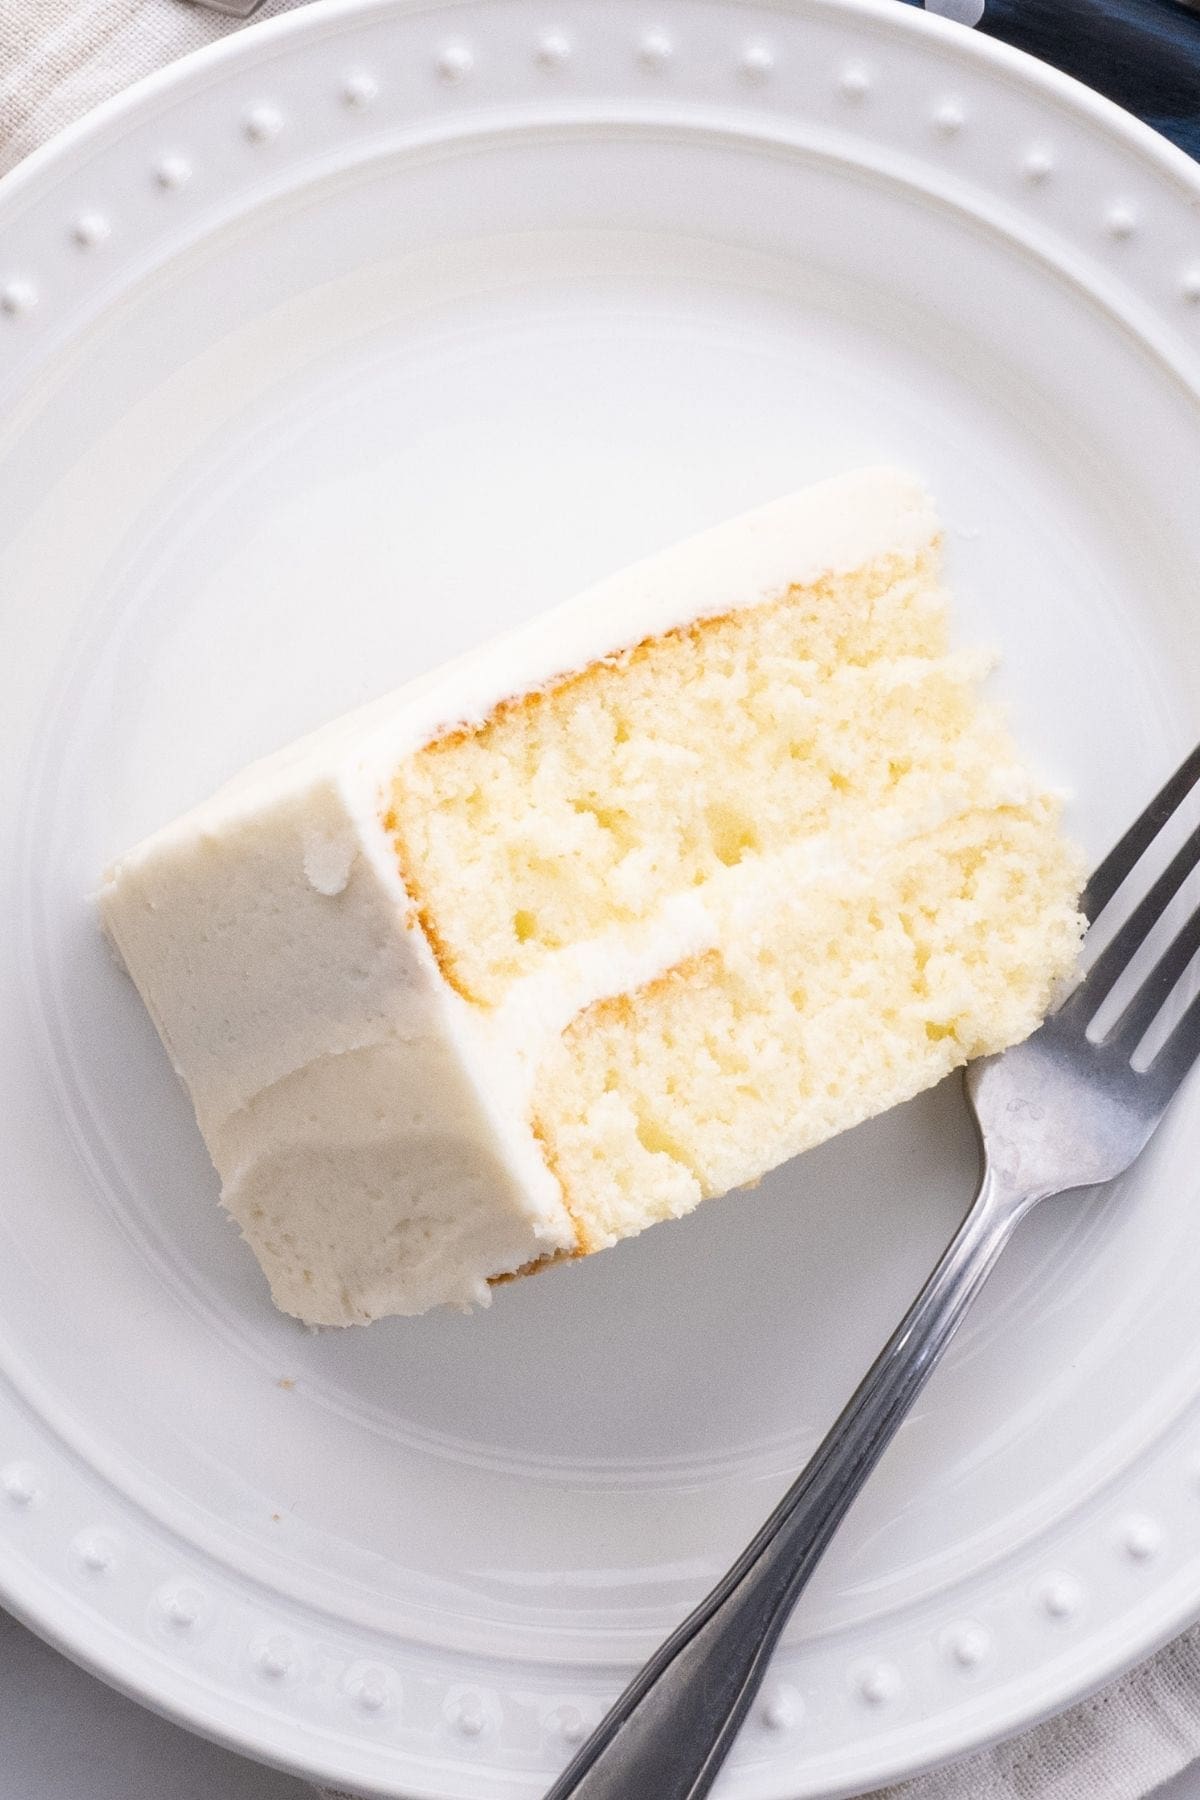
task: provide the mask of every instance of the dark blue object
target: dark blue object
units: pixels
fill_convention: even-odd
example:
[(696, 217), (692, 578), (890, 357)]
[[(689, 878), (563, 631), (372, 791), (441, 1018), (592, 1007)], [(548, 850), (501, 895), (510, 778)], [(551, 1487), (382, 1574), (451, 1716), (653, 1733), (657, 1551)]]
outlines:
[(1191, 155), (1200, 158), (1200, 11), (1183, 0), (986, 0), (983, 15), (975, 29), (1026, 52), (1087, 84), (1146, 122)]

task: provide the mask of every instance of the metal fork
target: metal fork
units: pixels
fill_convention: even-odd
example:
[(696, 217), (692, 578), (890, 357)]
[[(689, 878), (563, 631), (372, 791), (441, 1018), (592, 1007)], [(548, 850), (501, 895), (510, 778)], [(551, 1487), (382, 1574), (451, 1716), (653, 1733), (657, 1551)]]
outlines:
[[(983, 1172), (973, 1205), (912, 1307), (808, 1465), (729, 1572), (637, 1675), (550, 1791), (547, 1800), (699, 1800), (708, 1793), (755, 1696), (785, 1622), (829, 1542), (943, 1353), (1020, 1220), (1044, 1197), (1108, 1181), (1127, 1169), (1143, 1148), (1200, 1051), (1200, 997), (1192, 1000), (1147, 1068), (1135, 1068), (1133, 1058), (1200, 946), (1200, 907), (1191, 913), (1099, 1042), (1089, 1038), (1097, 1013), (1200, 859), (1200, 826), (1195, 828), (1065, 1001), (1025, 1043), (969, 1066), (965, 1079), (983, 1147)], [(1080, 904), (1094, 925), (1200, 778), (1200, 747), (1195, 749), (1093, 874)]]

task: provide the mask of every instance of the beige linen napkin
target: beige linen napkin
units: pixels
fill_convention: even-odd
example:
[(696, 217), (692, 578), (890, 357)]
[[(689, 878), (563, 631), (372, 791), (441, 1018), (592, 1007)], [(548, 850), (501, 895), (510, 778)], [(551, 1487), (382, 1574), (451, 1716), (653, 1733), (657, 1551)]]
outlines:
[[(47, 138), (97, 104), (180, 55), (211, 42), (238, 27), (238, 22), (177, 0), (0, 0), (0, 173), (5, 172)], [(300, 0), (265, 0), (259, 19), (289, 9)]]
[[(1200, 1629), (1199, 1625), (1097, 1696), (1016, 1740), (889, 1791), (887, 1800), (1138, 1800), (1200, 1755)], [(0, 172), (6, 171), (48, 137), (93, 106), (172, 59), (245, 25), (176, 0), (0, 0)], [(258, 19), (288, 10), (303, 0), (266, 0)]]

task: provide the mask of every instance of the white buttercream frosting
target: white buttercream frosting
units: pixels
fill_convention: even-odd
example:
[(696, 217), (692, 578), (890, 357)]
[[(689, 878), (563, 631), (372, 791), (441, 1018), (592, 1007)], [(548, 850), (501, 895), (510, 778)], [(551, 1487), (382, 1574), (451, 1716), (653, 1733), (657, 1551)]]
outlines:
[[(198, 1121), (223, 1181), (223, 1199), (262, 1262), (278, 1305), (313, 1323), (342, 1323), (487, 1299), (487, 1280), (576, 1246), (575, 1229), (527, 1119), (527, 1092), (540, 1045), (594, 998), (633, 987), (718, 938), (722, 896), (681, 895), (648, 924), (560, 952), (489, 1014), (450, 989), (414, 917), (382, 819), (395, 765), (445, 729), (483, 722), (498, 704), (679, 624), (773, 598), (792, 584), (854, 569), (885, 555), (915, 555), (937, 536), (930, 500), (908, 476), (871, 469), (792, 495), (637, 565), (545, 615), (252, 766), (207, 801), (143, 842), (108, 872), (101, 898), (104, 921), (192, 1097)], [(814, 843), (779, 877), (795, 882), (823, 853)]]

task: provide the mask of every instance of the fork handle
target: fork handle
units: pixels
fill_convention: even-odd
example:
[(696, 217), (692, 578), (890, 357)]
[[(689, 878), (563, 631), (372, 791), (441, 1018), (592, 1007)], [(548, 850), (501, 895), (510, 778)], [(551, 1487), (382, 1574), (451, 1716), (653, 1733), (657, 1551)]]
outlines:
[(1023, 1210), (985, 1170), (974, 1204), (906, 1316), (808, 1464), (732, 1568), (635, 1677), (550, 1791), (546, 1800), (698, 1800), (708, 1793), (754, 1698), (786, 1620), (837, 1528), (922, 1388), (996, 1261)]

